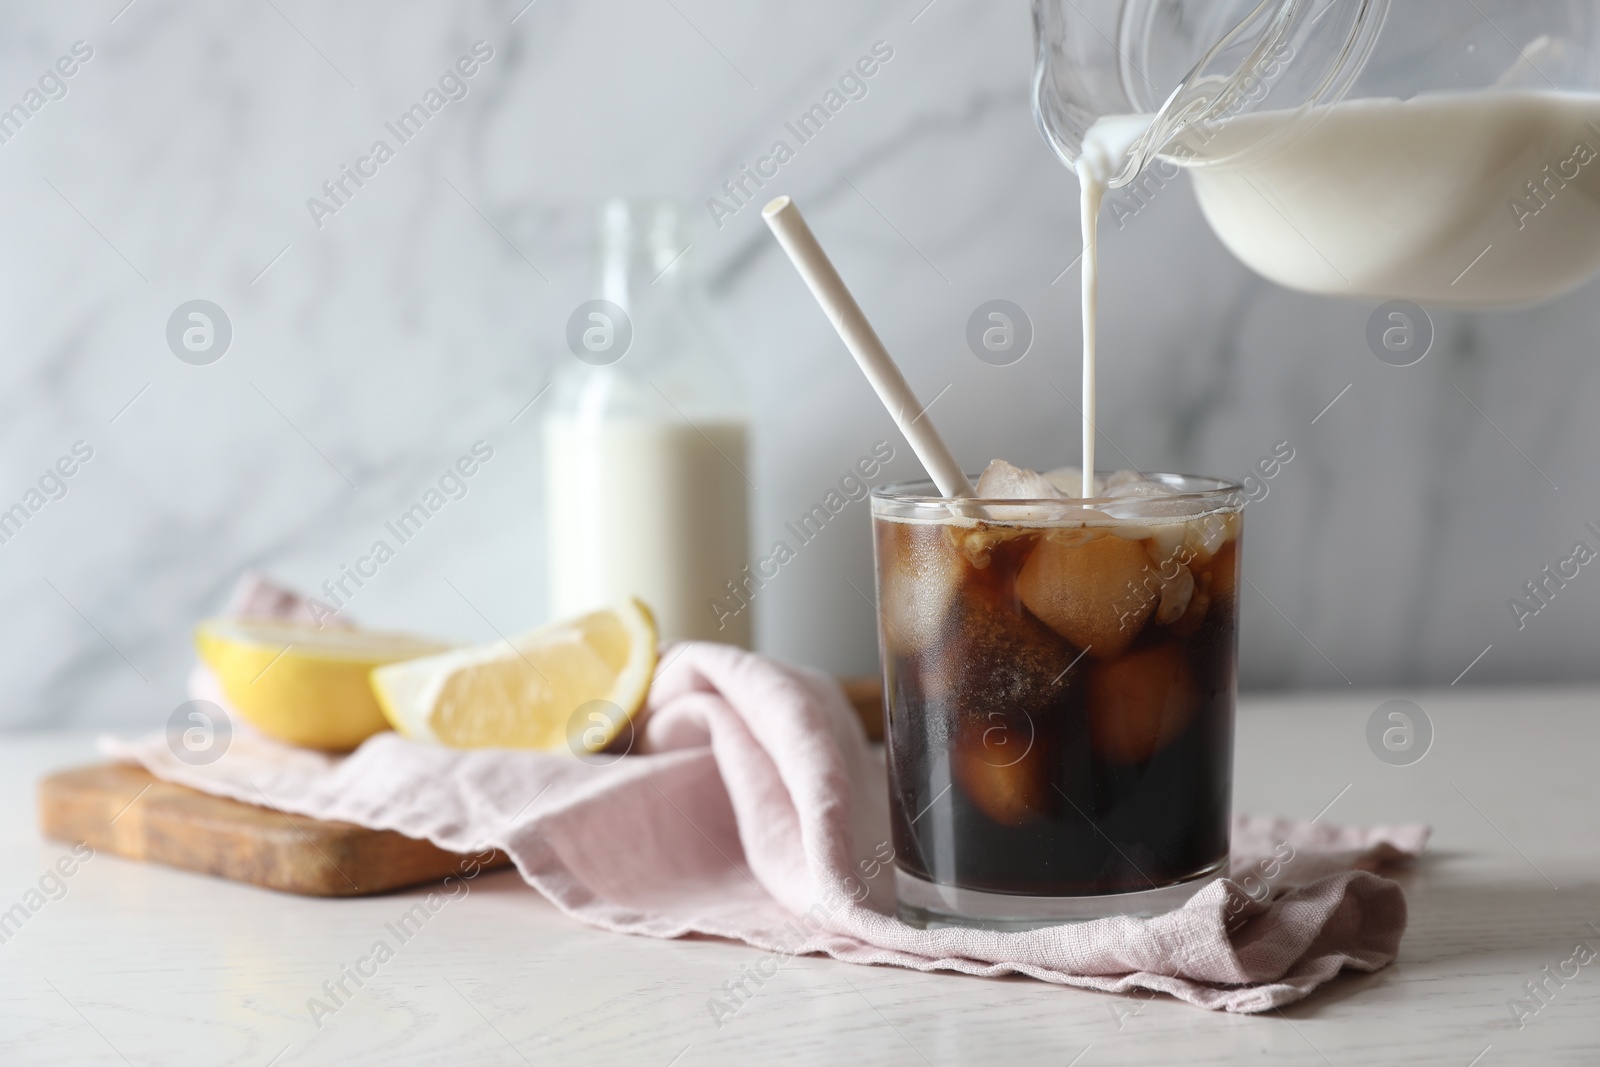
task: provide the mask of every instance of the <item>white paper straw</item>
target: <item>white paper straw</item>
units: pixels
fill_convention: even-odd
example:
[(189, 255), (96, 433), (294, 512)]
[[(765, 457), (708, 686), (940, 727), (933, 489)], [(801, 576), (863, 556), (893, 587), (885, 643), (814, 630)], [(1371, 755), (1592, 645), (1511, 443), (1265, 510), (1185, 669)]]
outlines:
[(910, 387), (791, 199), (782, 195), (764, 207), (763, 217), (827, 316), (943, 496), (951, 498), (974, 497), (973, 486), (940, 437)]

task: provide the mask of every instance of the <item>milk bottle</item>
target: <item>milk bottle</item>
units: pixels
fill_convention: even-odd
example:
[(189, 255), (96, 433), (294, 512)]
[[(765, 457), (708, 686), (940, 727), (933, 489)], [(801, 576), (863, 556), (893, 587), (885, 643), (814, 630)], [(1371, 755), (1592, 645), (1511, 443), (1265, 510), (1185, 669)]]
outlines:
[(740, 578), (747, 561), (747, 413), (735, 375), (706, 320), (685, 252), (689, 244), (675, 206), (662, 202), (612, 201), (602, 211), (599, 298), (580, 308), (569, 334), (575, 354), (563, 354), (542, 426), (545, 461), (545, 510), (551, 613), (560, 619), (637, 595), (653, 610), (664, 643), (689, 638), (750, 646), (750, 611), (729, 615), (711, 607)]

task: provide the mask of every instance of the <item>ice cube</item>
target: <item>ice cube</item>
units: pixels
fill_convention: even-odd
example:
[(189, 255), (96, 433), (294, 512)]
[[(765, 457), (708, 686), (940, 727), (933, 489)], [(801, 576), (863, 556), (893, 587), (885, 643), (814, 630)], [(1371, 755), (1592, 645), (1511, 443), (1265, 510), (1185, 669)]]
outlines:
[(958, 731), (951, 753), (952, 776), (968, 800), (991, 819), (1003, 825), (1016, 826), (1033, 820), (1046, 812), (1050, 803), (1046, 760), (1030, 721), (1012, 722), (1017, 717), (992, 713), (991, 722), (966, 722)]
[(959, 720), (991, 725), (991, 714), (1002, 713), (1009, 722), (1035, 722), (1048, 715), (1081, 686), (1082, 664), (1073, 666), (1078, 653), (1042, 623), (1018, 607), (1003, 577), (984, 571), (969, 571), (952, 602), (939, 642), (923, 656), (923, 684), (927, 698), (944, 705)]
[(1016, 577), (1016, 591), (1024, 606), (1055, 632), (1099, 659), (1117, 656), (1136, 637), (1160, 599), (1160, 582), (1142, 543), (1111, 534), (1096, 532), (1086, 538), (1083, 530), (1050, 531), (1040, 540)]
[(1157, 572), (1162, 582), (1161, 599), (1155, 613), (1156, 621), (1163, 625), (1170, 625), (1176, 622), (1185, 614), (1195, 590), (1195, 582), (1192, 574), (1187, 567), (1178, 565), (1174, 576), (1168, 577), (1172, 572), (1170, 564), (1168, 570)]
[[(1067, 497), (1076, 499), (1082, 497), (1082, 469), (1076, 466), (1063, 466), (1044, 473), (1043, 477)], [(1091, 495), (1096, 496), (1102, 495), (1103, 483), (1097, 479)]]
[(879, 523), (879, 565), (882, 569), (880, 603), (888, 642), (895, 651), (915, 654), (932, 643), (941, 630), (955, 590), (967, 565), (952, 543), (945, 527), (928, 524), (885, 522)]
[(1003, 460), (995, 459), (989, 464), (980, 477), (975, 489), (977, 496), (982, 499), (1027, 500), (1047, 500), (1068, 498), (1071, 494), (1064, 493), (1045, 476), (1031, 470), (1017, 467)]
[(1088, 700), (1091, 741), (1098, 756), (1121, 765), (1143, 762), (1182, 732), (1196, 712), (1199, 700), (1196, 681), (1181, 644), (1169, 643), (1141, 649), (1114, 660), (1093, 665), (1088, 678)]
[(1147, 498), (1174, 495), (1172, 490), (1140, 472), (1131, 470), (1119, 470), (1106, 477), (1102, 491), (1104, 496), (1121, 499)]
[(1200, 563), (1206, 563), (1226, 543), (1237, 540), (1240, 531), (1242, 515), (1237, 512), (1225, 513), (1215, 513), (1198, 517), (1189, 522), (1185, 543), (1194, 559)]
[[(989, 567), (994, 550), (1009, 541), (1035, 533), (1033, 528), (1022, 526), (995, 525), (986, 523), (968, 528), (950, 527), (952, 541), (965, 560), (973, 567), (981, 570)], [(994, 520), (1018, 520), (1030, 518), (1030, 510), (1020, 506), (1014, 508), (991, 505), (986, 509)], [(1006, 514), (1019, 511), (1023, 514)]]
[(1152, 560), (1158, 567), (1169, 566), (1168, 561), (1174, 559), (1183, 563), (1187, 558), (1181, 554), (1188, 533), (1187, 524), (1182, 522), (1159, 522), (1141, 526), (1141, 532), (1147, 535), (1146, 548)]
[(1207, 581), (1207, 590), (1213, 598), (1225, 603), (1230, 603), (1236, 598), (1239, 580), (1238, 571), (1238, 548), (1239, 542), (1235, 539), (1226, 542), (1218, 549), (1209, 562), (1209, 567), (1206, 573)]

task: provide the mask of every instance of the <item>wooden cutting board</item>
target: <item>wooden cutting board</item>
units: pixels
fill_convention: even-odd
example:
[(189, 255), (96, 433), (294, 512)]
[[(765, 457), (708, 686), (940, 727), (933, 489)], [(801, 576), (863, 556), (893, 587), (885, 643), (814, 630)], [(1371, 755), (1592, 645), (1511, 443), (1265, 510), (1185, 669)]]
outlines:
[[(142, 768), (126, 764), (106, 764), (59, 772), (40, 781), (37, 804), (43, 834), (60, 841), (84, 841), (96, 849), (132, 859), (153, 862), (291, 893), (324, 897), (364, 896), (440, 880), (461, 872), (468, 858), (395, 832), (373, 830), (347, 823), (320, 820), (214, 796), (157, 779)], [(876, 678), (841, 680), (871, 739), (882, 738), (881, 687)], [(511, 860), (497, 851), (482, 869), (505, 867)]]
[[(297, 894), (328, 897), (370, 895), (443, 878), (459, 871), (467, 857), (444, 851), (426, 841), (346, 823), (319, 820), (214, 796), (157, 779), (142, 768), (127, 764), (105, 764), (60, 772), (42, 780), (37, 791), (41, 830), (49, 837), (65, 841), (85, 841), (98, 850)], [(498, 851), (484, 867), (504, 867), (510, 860)]]

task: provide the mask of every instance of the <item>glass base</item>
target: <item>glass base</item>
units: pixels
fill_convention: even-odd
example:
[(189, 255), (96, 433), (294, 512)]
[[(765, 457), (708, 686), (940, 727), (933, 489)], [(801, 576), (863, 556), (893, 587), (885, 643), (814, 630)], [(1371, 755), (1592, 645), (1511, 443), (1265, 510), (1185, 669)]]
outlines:
[(953, 887), (930, 882), (896, 867), (895, 882), (898, 918), (909, 925), (921, 928), (967, 927), (1003, 931), (1023, 930), (1114, 916), (1150, 917), (1176, 910), (1207, 885), (1219, 878), (1227, 857), (1186, 881), (1154, 890), (1092, 896), (1065, 896), (1053, 897), (1001, 894)]

